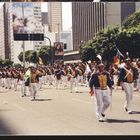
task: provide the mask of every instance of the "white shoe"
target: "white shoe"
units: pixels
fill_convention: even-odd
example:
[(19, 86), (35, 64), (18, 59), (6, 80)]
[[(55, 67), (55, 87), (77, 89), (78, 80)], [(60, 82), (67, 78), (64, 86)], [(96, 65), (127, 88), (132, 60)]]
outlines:
[(97, 114), (96, 114), (99, 122), (103, 122), (104, 120), (102, 116), (99, 116), (98, 112)]
[(104, 119), (103, 118), (99, 118), (98, 121), (100, 122), (104, 122)]
[(130, 110), (129, 109), (128, 114), (132, 114), (132, 111)]

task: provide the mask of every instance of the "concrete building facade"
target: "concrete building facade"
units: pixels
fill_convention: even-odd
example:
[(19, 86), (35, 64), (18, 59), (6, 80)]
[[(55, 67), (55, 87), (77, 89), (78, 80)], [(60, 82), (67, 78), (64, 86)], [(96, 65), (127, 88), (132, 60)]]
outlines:
[[(59, 32), (59, 33), (63, 30), (62, 27), (62, 2), (48, 2), (48, 23), (49, 31), (52, 32)], [(57, 39), (57, 41), (60, 41), (60, 34), (58, 34)]]
[(1, 19), (0, 24), (0, 59), (5, 59), (5, 37), (4, 24), (4, 7), (3, 5), (0, 9), (0, 15)]

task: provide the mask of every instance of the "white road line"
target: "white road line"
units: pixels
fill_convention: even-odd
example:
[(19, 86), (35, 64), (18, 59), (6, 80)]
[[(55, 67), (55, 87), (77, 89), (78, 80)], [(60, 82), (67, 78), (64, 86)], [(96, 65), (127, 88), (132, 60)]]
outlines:
[(84, 103), (88, 104), (92, 104), (92, 102), (85, 101), (80, 99), (72, 98), (72, 100)]

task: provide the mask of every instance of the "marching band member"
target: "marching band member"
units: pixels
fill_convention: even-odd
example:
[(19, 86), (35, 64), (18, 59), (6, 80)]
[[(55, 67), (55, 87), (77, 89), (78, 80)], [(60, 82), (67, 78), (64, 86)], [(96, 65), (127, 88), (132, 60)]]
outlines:
[(6, 83), (6, 71), (7, 70), (3, 69), (1, 71), (1, 86), (4, 87), (5, 87)]
[(127, 113), (132, 114), (132, 110), (131, 109), (132, 104), (133, 92), (134, 80), (136, 80), (136, 73), (134, 69), (131, 64), (131, 61), (128, 57), (125, 62), (125, 66), (121, 68), (119, 76), (121, 86), (122, 86), (124, 90), (126, 95), (126, 99), (124, 107), (126, 112), (129, 112)]
[(18, 82), (20, 83), (21, 89), (21, 97), (27, 96), (26, 95), (26, 89), (24, 77), (24, 69), (20, 69), (19, 71), (18, 78)]
[(54, 77), (56, 78), (55, 81), (55, 86), (57, 90), (59, 86), (60, 88), (62, 74), (61, 70), (59, 66), (57, 66), (55, 71), (54, 72)]
[(46, 71), (47, 77), (47, 81), (49, 85), (49, 86), (53, 85), (53, 69), (51, 67), (47, 67)]
[(41, 89), (42, 88), (43, 80), (43, 74), (41, 70), (41, 68), (37, 68), (37, 71), (36, 71), (39, 76), (39, 78), (38, 89)]
[(17, 80), (18, 76), (18, 71), (17, 73), (16, 69), (13, 69), (11, 72), (12, 76), (12, 80), (15, 92), (16, 90), (17, 92), (17, 88), (18, 78)]
[(114, 63), (110, 71), (111, 75), (112, 73), (114, 84), (114, 90), (117, 90), (118, 82), (118, 73), (119, 75), (118, 66), (115, 64)]
[(12, 87), (12, 76), (10, 68), (7, 68), (6, 73), (6, 83), (5, 88), (8, 89), (6, 88), (11, 89)]
[(68, 77), (70, 77), (70, 86), (71, 94), (75, 88), (75, 92), (78, 92), (78, 87), (77, 89), (78, 84), (77, 79), (78, 73), (74, 66), (71, 66), (69, 69), (68, 73)]
[(105, 114), (104, 114), (107, 109), (110, 105), (111, 103), (111, 99), (110, 95), (112, 94), (112, 84), (109, 73), (105, 70), (104, 66), (101, 62), (101, 64), (98, 64), (98, 71), (93, 73), (91, 76), (90, 80), (89, 81), (90, 93), (92, 97), (94, 93), (95, 94), (96, 100), (96, 114), (99, 121), (99, 122), (103, 122), (104, 121), (103, 117), (105, 117)]
[(78, 66), (77, 67), (76, 69), (78, 73), (77, 78), (78, 81), (76, 82), (80, 83), (81, 87), (84, 83), (84, 71), (82, 67)]
[(64, 87), (67, 87), (68, 80), (67, 79), (67, 72), (66, 67), (63, 67), (62, 70), (62, 83)]
[(140, 91), (140, 61), (138, 62), (137, 63), (137, 67), (136, 67), (138, 71), (137, 86), (137, 89), (139, 93)]
[(37, 69), (35, 67), (31, 67), (31, 71), (30, 82), (30, 88), (31, 96), (32, 100), (30, 101), (34, 101), (36, 97), (37, 91), (37, 83), (39, 83), (39, 74), (37, 73)]

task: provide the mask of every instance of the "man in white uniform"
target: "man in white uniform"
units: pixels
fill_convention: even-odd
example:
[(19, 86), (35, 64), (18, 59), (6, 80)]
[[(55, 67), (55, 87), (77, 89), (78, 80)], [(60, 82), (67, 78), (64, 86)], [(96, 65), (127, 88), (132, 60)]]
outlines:
[(120, 71), (119, 77), (120, 83), (124, 90), (126, 95), (126, 98), (124, 107), (126, 112), (128, 112), (128, 114), (132, 114), (132, 110), (131, 109), (132, 103), (133, 93), (134, 79), (135, 81), (137, 76), (135, 70), (135, 69), (136, 68), (132, 67), (131, 61), (128, 57), (125, 61), (125, 66), (123, 67), (122, 68)]
[(104, 113), (110, 105), (111, 103), (111, 99), (110, 95), (112, 94), (112, 83), (109, 73), (104, 69), (104, 65), (99, 63), (98, 68), (97, 72), (96, 72), (92, 74), (90, 79), (89, 82), (90, 92), (91, 96), (95, 94), (96, 100), (96, 114), (99, 121), (99, 122), (103, 122), (104, 121), (103, 117), (105, 117), (105, 114)]

